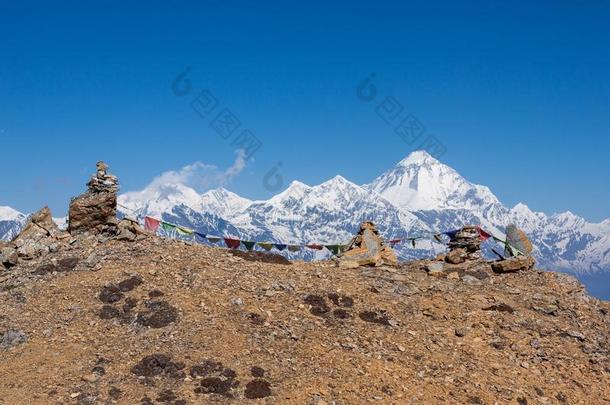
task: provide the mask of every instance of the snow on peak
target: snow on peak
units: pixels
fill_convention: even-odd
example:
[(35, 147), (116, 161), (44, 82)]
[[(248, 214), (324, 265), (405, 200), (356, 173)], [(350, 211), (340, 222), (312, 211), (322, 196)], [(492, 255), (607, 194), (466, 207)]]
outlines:
[(212, 213), (224, 218), (230, 218), (244, 210), (252, 204), (252, 201), (242, 197), (224, 188), (217, 188), (219, 189), (210, 190), (202, 195), (199, 210)]
[(393, 168), (376, 179), (370, 184), (364, 187), (379, 194), (396, 206), (403, 209), (415, 211), (421, 210), (468, 209), (481, 212), (493, 205), (500, 205), (499, 201), (487, 187), (470, 183), (453, 169), (435, 159), (423, 150), (412, 153)]
[(0, 206), (0, 221), (18, 221), (23, 219), (27, 216), (26, 215), (10, 207), (6, 206)]
[(399, 166), (404, 166), (430, 164), (441, 163), (433, 157), (426, 151), (422, 150), (418, 150), (411, 153), (405, 158), (398, 163)]

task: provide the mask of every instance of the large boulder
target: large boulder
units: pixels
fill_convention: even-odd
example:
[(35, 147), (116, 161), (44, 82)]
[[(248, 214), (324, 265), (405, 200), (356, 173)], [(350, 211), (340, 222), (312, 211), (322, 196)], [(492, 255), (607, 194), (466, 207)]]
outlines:
[(492, 263), (492, 270), (497, 273), (511, 273), (523, 271), (527, 271), (533, 269), (535, 265), (535, 261), (532, 257), (528, 256), (520, 256)]
[(117, 177), (107, 173), (108, 167), (105, 163), (101, 161), (97, 163), (97, 170), (88, 183), (88, 191), (72, 200), (69, 208), (68, 231), (72, 234), (77, 234), (88, 233), (97, 234), (104, 233), (113, 235), (117, 233), (117, 220), (116, 216), (117, 208), (117, 202), (118, 182)]
[(70, 236), (65, 232), (60, 230), (53, 221), (51, 212), (48, 207), (44, 207), (29, 217), (28, 221), (22, 231), (5, 247), (0, 250), (0, 263), (6, 268), (10, 268), (17, 265), (19, 260), (29, 260), (34, 259), (53, 250), (57, 249), (59, 243)]
[(71, 200), (69, 211), (68, 230), (71, 234), (78, 234), (87, 232), (97, 234), (106, 231), (107, 229), (116, 227), (117, 221), (116, 215), (117, 207), (117, 198), (116, 193), (110, 192), (99, 192), (97, 193), (87, 192)]

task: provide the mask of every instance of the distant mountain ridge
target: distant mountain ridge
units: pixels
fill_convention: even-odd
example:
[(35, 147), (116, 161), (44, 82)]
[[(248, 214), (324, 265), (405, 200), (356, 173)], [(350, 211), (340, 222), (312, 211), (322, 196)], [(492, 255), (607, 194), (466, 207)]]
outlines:
[[(158, 217), (208, 234), (287, 243), (342, 243), (348, 241), (363, 220), (373, 220), (386, 237), (398, 238), (432, 232), (451, 230), (470, 223), (479, 224), (501, 237), (507, 224), (515, 223), (527, 232), (535, 246), (535, 255), (542, 268), (580, 272), (610, 271), (610, 219), (597, 224), (591, 223), (569, 212), (551, 215), (532, 211), (523, 203), (511, 208), (504, 206), (488, 187), (471, 183), (450, 167), (438, 161), (423, 150), (412, 153), (395, 166), (366, 185), (357, 185), (339, 175), (319, 185), (311, 186), (295, 181), (282, 192), (267, 200), (251, 201), (223, 188), (208, 191), (202, 194), (183, 184), (153, 184), (141, 191), (129, 192), (118, 197), (123, 214)], [(444, 246), (430, 240), (418, 241), (415, 249), (407, 244), (396, 247), (402, 259), (430, 256), (443, 251)], [(6, 221), (0, 215), (0, 237), (15, 233), (22, 217)]]

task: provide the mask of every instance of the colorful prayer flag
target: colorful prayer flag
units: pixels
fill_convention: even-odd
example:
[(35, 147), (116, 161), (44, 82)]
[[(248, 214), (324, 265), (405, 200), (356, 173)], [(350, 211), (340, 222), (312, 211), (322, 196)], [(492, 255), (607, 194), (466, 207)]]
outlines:
[(455, 230), (451, 231), (442, 233), (450, 238), (450, 240), (455, 240), (456, 238), (457, 233), (461, 231), (462, 230)]
[(165, 222), (161, 222), (161, 227), (162, 227), (164, 231), (168, 232), (172, 232), (175, 230), (176, 226), (172, 224)]
[(482, 242), (484, 242), (493, 236), (489, 233), (485, 231), (479, 226), (477, 229), (478, 229), (479, 235)]
[(176, 226), (175, 228), (177, 232), (178, 233), (184, 236), (192, 236), (194, 233), (194, 231), (184, 227)]
[(342, 252), (343, 248), (343, 246), (341, 245), (325, 245), (326, 249), (327, 249), (335, 256)]
[(324, 246), (315, 244), (310, 244), (305, 246), (308, 248), (314, 250), (323, 250)]
[(393, 239), (390, 241), (390, 245), (392, 248), (397, 245), (401, 242), (402, 242), (402, 239)]
[(153, 233), (156, 233), (158, 228), (160, 224), (160, 221), (154, 218), (146, 216), (145, 219), (145, 229)]
[(287, 245), (283, 244), (274, 244), (274, 246), (277, 250), (282, 251), (284, 251), (287, 247)]
[(300, 252), (301, 250), (301, 246), (297, 245), (289, 245), (288, 248), (289, 251), (294, 253), (296, 252)]
[(207, 236), (205, 234), (197, 232), (194, 232), (196, 236), (197, 236), (203, 239), (206, 239)]
[(241, 241), (241, 242), (248, 251), (254, 250), (253, 249), (256, 244), (256, 242), (250, 241)]
[(258, 242), (257, 245), (267, 251), (270, 251), (273, 247), (274, 246), (273, 243), (266, 243)]
[(224, 241), (227, 247), (231, 249), (239, 249), (240, 245), (241, 245), (241, 241), (236, 239), (224, 238)]
[(223, 238), (216, 237), (206, 236), (206, 239), (211, 243), (217, 243), (221, 241), (222, 239)]

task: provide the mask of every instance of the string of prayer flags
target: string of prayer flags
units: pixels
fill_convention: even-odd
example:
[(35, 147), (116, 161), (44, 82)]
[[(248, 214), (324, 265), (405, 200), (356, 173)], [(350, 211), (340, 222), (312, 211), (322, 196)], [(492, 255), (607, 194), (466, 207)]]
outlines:
[(256, 244), (256, 242), (250, 241), (241, 241), (241, 242), (248, 251), (252, 251), (254, 247)]
[(273, 247), (273, 243), (264, 243), (258, 242), (257, 245), (262, 248), (266, 251), (270, 251)]
[(237, 239), (225, 238), (224, 237), (224, 241), (227, 247), (231, 249), (239, 249), (240, 245), (241, 245), (241, 241)]
[(151, 217), (146, 216), (144, 222), (145, 220), (145, 228), (146, 230), (151, 232), (156, 233), (160, 225), (160, 221)]

